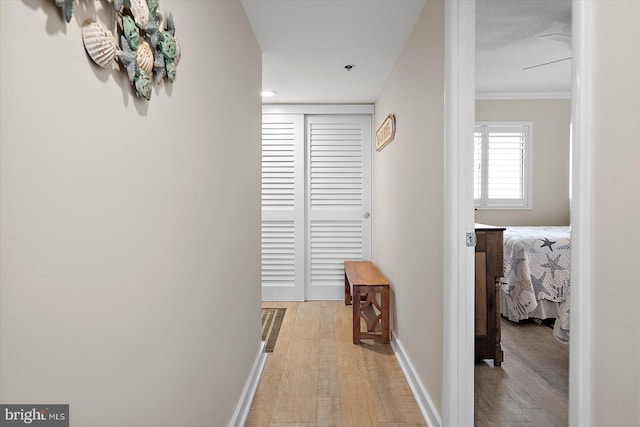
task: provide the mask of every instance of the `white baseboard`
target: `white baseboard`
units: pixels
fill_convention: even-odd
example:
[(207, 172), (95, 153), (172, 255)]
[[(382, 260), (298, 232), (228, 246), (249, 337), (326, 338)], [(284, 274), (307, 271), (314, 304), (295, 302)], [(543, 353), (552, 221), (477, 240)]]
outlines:
[(264, 352), (265, 342), (261, 342), (258, 354), (255, 360), (237, 406), (229, 424), (229, 427), (243, 427), (245, 423), (259, 383), (266, 360), (267, 354)]
[(442, 422), (441, 417), (434, 405), (426, 389), (422, 383), (399, 340), (392, 334), (391, 345), (397, 360), (408, 383), (420, 410), (429, 427), (442, 427)]

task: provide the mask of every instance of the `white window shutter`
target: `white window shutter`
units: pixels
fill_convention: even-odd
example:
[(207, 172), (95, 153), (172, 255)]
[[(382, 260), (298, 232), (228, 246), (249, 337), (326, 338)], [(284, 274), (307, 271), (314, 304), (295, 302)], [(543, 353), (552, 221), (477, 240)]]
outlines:
[(483, 192), (482, 188), (483, 184), (483, 178), (482, 174), (484, 170), (483, 165), (484, 158), (483, 154), (482, 145), (482, 128), (476, 125), (474, 135), (474, 198), (477, 204), (479, 203)]
[(533, 124), (529, 122), (483, 122), (476, 125), (474, 136), (474, 196), (477, 208), (496, 209), (531, 209), (532, 184), (531, 180), (532, 144), (532, 136)]
[(527, 126), (502, 126), (489, 128), (487, 136), (488, 148), (488, 199), (523, 199), (525, 195), (524, 181), (525, 167), (525, 143), (527, 132)]

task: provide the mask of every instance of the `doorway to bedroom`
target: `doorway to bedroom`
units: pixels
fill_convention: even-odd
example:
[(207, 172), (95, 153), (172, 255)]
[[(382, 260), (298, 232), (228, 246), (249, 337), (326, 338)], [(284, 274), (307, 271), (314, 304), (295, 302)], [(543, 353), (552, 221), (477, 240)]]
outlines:
[[(570, 211), (570, 138), (572, 73), (571, 64), (571, 0), (543, 0), (544, 4), (527, 2), (488, 0), (476, 0), (476, 89), (474, 147), (474, 198), (477, 235), (476, 258), (475, 324), (476, 358), (474, 381), (476, 426), (500, 422), (527, 422), (533, 425), (568, 425), (569, 353), (569, 289), (571, 273)], [(499, 277), (488, 277), (492, 259), (498, 263)], [(500, 235), (500, 243), (494, 246), (488, 244), (493, 234)], [(483, 352), (482, 344), (491, 348)]]

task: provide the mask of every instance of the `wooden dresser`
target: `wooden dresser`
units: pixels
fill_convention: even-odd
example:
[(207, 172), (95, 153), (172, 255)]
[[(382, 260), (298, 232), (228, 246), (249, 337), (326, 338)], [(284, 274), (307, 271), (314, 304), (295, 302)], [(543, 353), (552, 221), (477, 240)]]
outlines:
[(499, 366), (503, 360), (503, 352), (501, 348), (500, 311), (500, 280), (503, 275), (503, 233), (505, 228), (476, 224), (475, 229), (476, 238), (475, 257), (475, 355), (477, 359), (494, 359), (494, 366)]

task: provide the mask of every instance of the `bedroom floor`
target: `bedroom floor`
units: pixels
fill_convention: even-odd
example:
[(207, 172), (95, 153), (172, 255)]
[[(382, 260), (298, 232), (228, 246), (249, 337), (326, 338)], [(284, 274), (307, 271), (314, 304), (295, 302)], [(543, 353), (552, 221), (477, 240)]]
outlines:
[(494, 367), (492, 361), (478, 361), (475, 367), (475, 427), (504, 426), (554, 426), (563, 427), (568, 425), (568, 396), (569, 346), (561, 343), (553, 337), (552, 329), (546, 326), (532, 323), (515, 323), (502, 318), (502, 346), (504, 353), (504, 361), (501, 367)]

